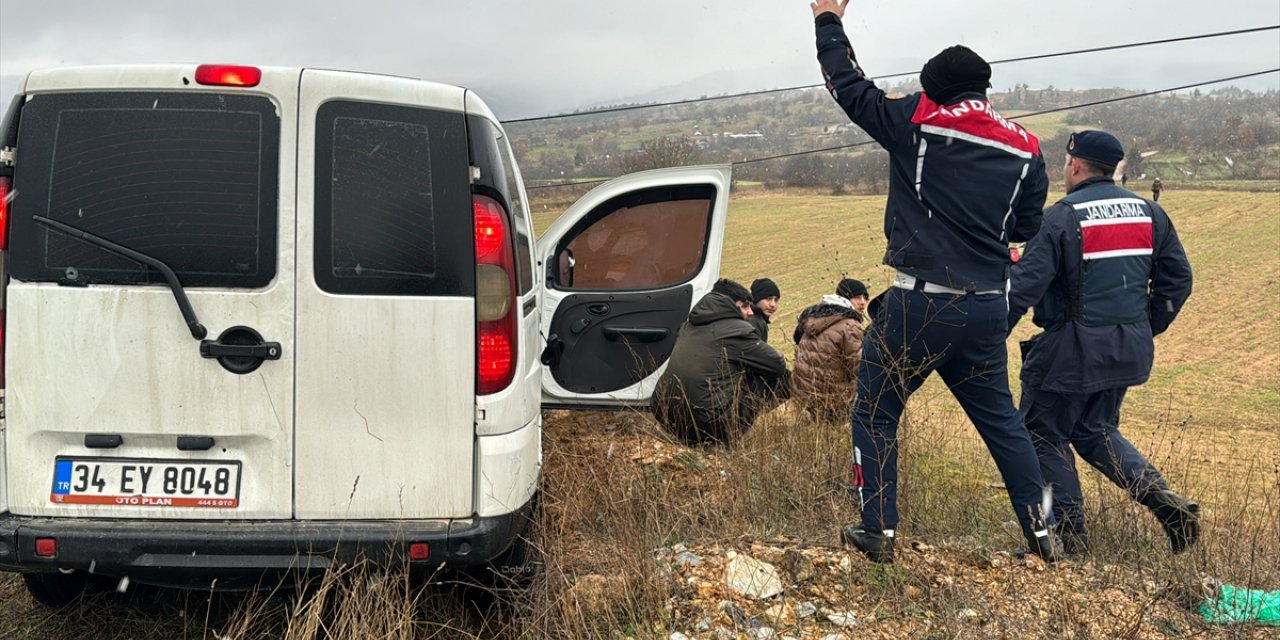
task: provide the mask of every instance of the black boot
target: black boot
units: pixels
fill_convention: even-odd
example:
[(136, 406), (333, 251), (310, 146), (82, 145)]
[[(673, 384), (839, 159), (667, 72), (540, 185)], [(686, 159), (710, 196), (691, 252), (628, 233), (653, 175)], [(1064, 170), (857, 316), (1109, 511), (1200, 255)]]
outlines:
[(1062, 540), (1053, 529), (1043, 530), (1045, 535), (1038, 536), (1033, 534), (1024, 536), (1029, 544), (1029, 551), (1040, 557), (1044, 562), (1049, 563), (1057, 562), (1065, 557), (1065, 553)]
[(1068, 556), (1077, 556), (1086, 555), (1089, 550), (1089, 540), (1087, 532), (1082, 525), (1074, 525), (1068, 522), (1059, 521), (1055, 528), (1062, 543), (1064, 553)]
[(1173, 553), (1178, 554), (1196, 543), (1200, 535), (1199, 505), (1168, 489), (1150, 491), (1139, 502), (1149, 508), (1162, 526), (1170, 541)]
[(864, 554), (873, 562), (885, 564), (893, 564), (894, 546), (894, 538), (892, 534), (886, 535), (882, 531), (865, 529), (857, 525), (848, 525), (842, 529), (840, 537), (843, 544), (847, 546), (853, 546)]

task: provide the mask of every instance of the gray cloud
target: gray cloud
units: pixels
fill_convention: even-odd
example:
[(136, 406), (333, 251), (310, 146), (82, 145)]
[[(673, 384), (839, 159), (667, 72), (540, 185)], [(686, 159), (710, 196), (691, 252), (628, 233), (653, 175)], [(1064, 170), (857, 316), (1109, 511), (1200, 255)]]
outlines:
[[(0, 0), (0, 90), (7, 96), (27, 70), (55, 65), (166, 62), (225, 62), (339, 68), (414, 76), (477, 88), (505, 118), (556, 112), (634, 97), (671, 98), (816, 83), (811, 13), (806, 0), (742, 0), (736, 3), (689, 0), (651, 0), (631, 3), (573, 0), (454, 0), (268, 1), (221, 0), (94, 2), (82, 0)], [(1252, 0), (1221, 0), (1217, 2), (1078, 0), (1067, 13), (1056, 3), (989, 0), (905, 2), (854, 0), (845, 22), (863, 65), (872, 75), (915, 69), (941, 47), (961, 41), (990, 59), (1280, 23), (1280, 5)], [(997, 67), (994, 82), (998, 89), (1024, 81), (1032, 86), (1157, 88), (1280, 66), (1280, 40), (1274, 31), (1250, 36), (1162, 46)], [(1247, 85), (1259, 89), (1280, 87), (1278, 73)]]

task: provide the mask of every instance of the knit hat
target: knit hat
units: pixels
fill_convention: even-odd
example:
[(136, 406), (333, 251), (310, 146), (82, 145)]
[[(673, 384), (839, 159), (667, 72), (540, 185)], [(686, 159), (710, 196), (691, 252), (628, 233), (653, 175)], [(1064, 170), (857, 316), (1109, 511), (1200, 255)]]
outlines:
[(921, 71), (920, 81), (926, 95), (937, 104), (944, 105), (963, 93), (972, 92), (985, 93), (990, 84), (991, 67), (981, 56), (963, 45), (955, 45), (945, 49), (925, 63)]
[(771, 297), (781, 297), (780, 290), (778, 286), (769, 278), (760, 278), (752, 282), (750, 289), (753, 303)]
[(864, 295), (868, 295), (868, 290), (864, 283), (855, 279), (845, 278), (840, 281), (836, 289), (836, 293), (839, 297), (850, 299)]

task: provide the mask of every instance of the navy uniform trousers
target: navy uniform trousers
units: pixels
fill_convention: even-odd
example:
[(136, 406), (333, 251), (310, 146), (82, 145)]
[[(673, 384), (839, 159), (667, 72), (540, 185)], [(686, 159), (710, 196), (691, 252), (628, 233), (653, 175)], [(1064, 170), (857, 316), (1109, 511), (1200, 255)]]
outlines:
[(1023, 390), (1021, 404), (1024, 419), (1036, 448), (1044, 478), (1053, 489), (1053, 516), (1062, 526), (1076, 532), (1084, 532), (1083, 498), (1071, 447), (1087, 462), (1138, 501), (1153, 490), (1167, 489), (1167, 485), (1160, 472), (1118, 431), (1119, 411), (1128, 387), (1119, 387), (1086, 394), (1062, 394), (1029, 388)]
[(897, 527), (898, 427), (907, 399), (936, 370), (979, 432), (1002, 475), (1024, 536), (1043, 535), (1047, 526), (1041, 504), (1044, 497), (1044, 483), (1032, 441), (1013, 402), (1008, 384), (1006, 343), (1008, 307), (1003, 295), (948, 295), (889, 288), (865, 337), (852, 418), (855, 483), (859, 490), (863, 528), (888, 531)]

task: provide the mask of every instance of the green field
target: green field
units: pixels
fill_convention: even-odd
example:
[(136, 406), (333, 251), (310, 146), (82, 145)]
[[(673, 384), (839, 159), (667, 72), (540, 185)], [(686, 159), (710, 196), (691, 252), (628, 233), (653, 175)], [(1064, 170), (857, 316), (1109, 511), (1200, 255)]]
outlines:
[[(1139, 438), (1160, 447), (1170, 439), (1170, 429), (1202, 445), (1207, 464), (1215, 470), (1241, 469), (1252, 464), (1273, 469), (1280, 455), (1280, 283), (1280, 194), (1182, 191), (1166, 193), (1161, 202), (1173, 218), (1195, 272), (1194, 294), (1171, 329), (1157, 340), (1157, 359), (1150, 383), (1129, 393), (1123, 418)], [(736, 198), (731, 204), (722, 274), (746, 283), (765, 275), (778, 281), (784, 297), (770, 342), (790, 356), (789, 336), (800, 310), (830, 291), (842, 275), (864, 280), (873, 291), (887, 287), (891, 272), (880, 264), (883, 248), (883, 197), (753, 197)], [(1016, 340), (1029, 338), (1035, 328), (1024, 319), (1009, 342), (1016, 355)], [(1010, 370), (1018, 371), (1016, 356)]]
[[(1280, 456), (1280, 304), (1280, 192), (1167, 191), (1160, 202), (1171, 215), (1195, 272), (1195, 289), (1179, 320), (1157, 342), (1157, 357), (1150, 383), (1129, 393), (1125, 407), (1124, 421), (1140, 444), (1164, 447), (1175, 428), (1183, 445), (1199, 444), (1198, 451), (1214, 454), (1197, 458), (1205, 472), (1256, 464), (1273, 469)], [(801, 309), (833, 290), (836, 282), (846, 276), (863, 280), (873, 292), (886, 288), (892, 272), (880, 264), (883, 254), (883, 196), (778, 195), (759, 190), (742, 190), (731, 200), (720, 274), (747, 284), (758, 276), (774, 278), (783, 292), (780, 310), (774, 320), (770, 342), (790, 358), (793, 348), (788, 339)], [(1025, 319), (1010, 338), (1011, 353), (1017, 354), (1016, 341), (1031, 336), (1034, 327)], [(547, 205), (537, 217), (541, 229), (554, 219), (557, 205)], [(944, 397), (945, 411), (959, 412), (958, 405)], [(1016, 393), (1017, 358), (1010, 363)], [(941, 388), (925, 389), (925, 396), (937, 397)], [(1050, 193), (1050, 203), (1062, 194)]]

